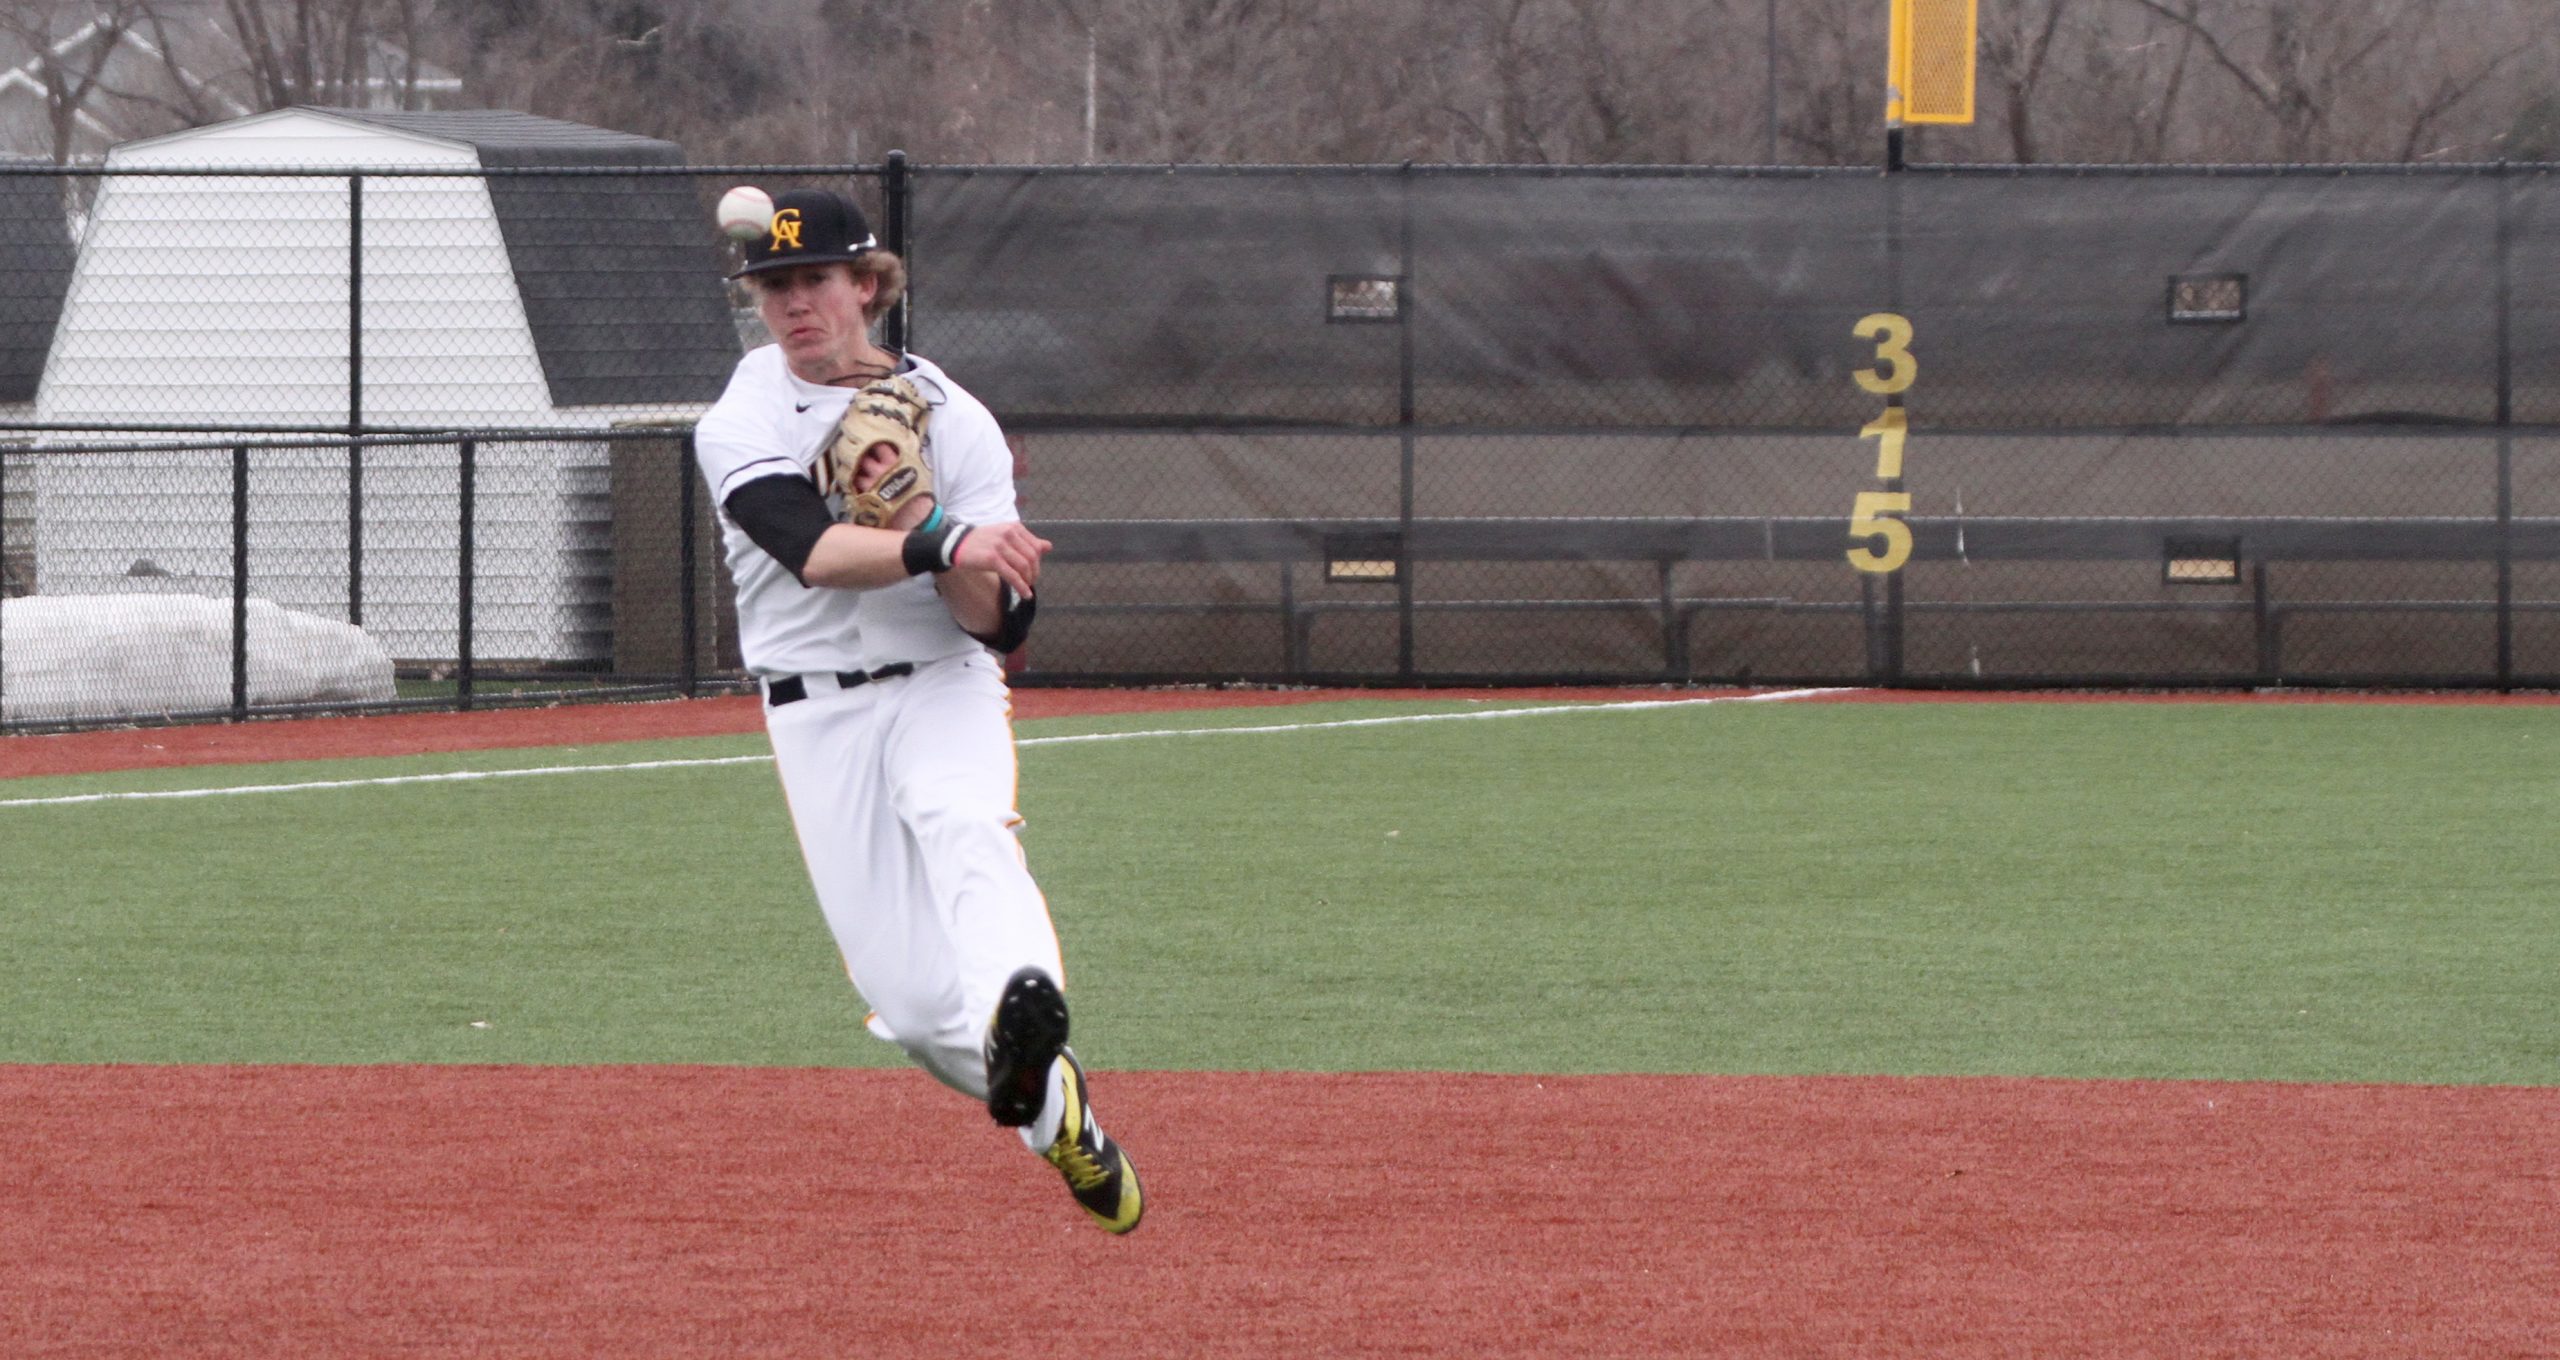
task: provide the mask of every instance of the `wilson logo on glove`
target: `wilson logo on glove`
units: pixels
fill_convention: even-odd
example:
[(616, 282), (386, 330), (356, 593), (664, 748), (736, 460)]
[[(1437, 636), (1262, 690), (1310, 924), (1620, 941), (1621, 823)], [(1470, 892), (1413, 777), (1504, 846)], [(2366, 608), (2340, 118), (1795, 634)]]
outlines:
[(911, 494), (914, 484), (924, 475), (921, 467), (898, 467), (879, 481), (870, 493), (885, 502), (901, 503)]

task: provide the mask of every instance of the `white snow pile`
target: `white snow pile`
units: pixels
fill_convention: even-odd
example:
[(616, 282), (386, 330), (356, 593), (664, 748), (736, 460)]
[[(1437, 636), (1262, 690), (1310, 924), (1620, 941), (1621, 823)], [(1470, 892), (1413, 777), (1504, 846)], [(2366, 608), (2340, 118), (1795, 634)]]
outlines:
[[(227, 598), (137, 595), (33, 596), (0, 601), (0, 720), (36, 722), (154, 717), (228, 711), (232, 702), (232, 604)], [(382, 646), (356, 627), (253, 598), (247, 602), (249, 705), (386, 700), (395, 696), (392, 660)]]

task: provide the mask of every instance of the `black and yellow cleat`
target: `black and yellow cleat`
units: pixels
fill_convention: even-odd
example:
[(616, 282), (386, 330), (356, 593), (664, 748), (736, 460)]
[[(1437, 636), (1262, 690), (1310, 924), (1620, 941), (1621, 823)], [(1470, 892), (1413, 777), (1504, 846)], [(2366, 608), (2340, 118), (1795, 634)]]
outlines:
[(1064, 996), (1048, 973), (1036, 967), (1025, 967), (1011, 975), (991, 1017), (984, 1050), (989, 1087), (987, 1102), (991, 1118), (1001, 1126), (1022, 1127), (1034, 1124), (1046, 1100), (1048, 1071), (1068, 1040), (1069, 1016)]
[(1139, 1176), (1123, 1149), (1100, 1130), (1087, 1104), (1085, 1074), (1071, 1052), (1062, 1051), (1064, 1111), (1058, 1135), (1043, 1155), (1063, 1175), (1074, 1198), (1106, 1231), (1124, 1235), (1138, 1226), (1144, 1209)]

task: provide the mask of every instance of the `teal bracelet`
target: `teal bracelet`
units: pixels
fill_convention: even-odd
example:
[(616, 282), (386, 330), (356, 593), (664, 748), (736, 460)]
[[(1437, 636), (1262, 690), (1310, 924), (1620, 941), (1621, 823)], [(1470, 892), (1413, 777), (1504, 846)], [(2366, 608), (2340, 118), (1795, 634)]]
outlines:
[(917, 526), (915, 532), (930, 533), (940, 528), (945, 518), (944, 508), (937, 502), (927, 519)]

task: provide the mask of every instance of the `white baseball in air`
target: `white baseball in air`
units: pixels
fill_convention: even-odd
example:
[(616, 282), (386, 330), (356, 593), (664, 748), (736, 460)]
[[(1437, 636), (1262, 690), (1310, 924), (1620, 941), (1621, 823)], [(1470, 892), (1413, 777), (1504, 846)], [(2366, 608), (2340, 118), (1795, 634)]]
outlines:
[(736, 240), (745, 241), (760, 236), (769, 230), (774, 210), (772, 198), (759, 187), (741, 185), (730, 189), (720, 198), (716, 211), (716, 220), (723, 233)]

